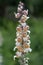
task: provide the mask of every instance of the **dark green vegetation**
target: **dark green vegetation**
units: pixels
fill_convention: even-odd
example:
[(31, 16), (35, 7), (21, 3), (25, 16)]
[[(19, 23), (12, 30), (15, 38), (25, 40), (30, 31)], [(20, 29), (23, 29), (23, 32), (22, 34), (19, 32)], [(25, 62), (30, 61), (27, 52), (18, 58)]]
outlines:
[[(31, 41), (31, 48), (33, 49), (32, 53), (29, 53), (25, 56), (30, 57), (29, 64), (30, 65), (43, 65), (43, 19), (41, 18), (35, 19), (37, 18), (31, 17), (27, 22), (27, 23), (30, 27), (31, 34), (30, 35), (31, 39), (30, 37)], [(15, 40), (14, 40), (16, 37), (16, 28), (18, 24), (17, 22), (14, 22), (10, 20), (8, 20), (4, 18), (2, 19), (0, 19), (0, 21), (3, 21), (3, 26), (0, 22), (0, 30), (2, 33), (4, 40), (3, 47), (2, 45), (2, 50), (0, 50), (2, 52), (4, 59), (4, 65), (19, 65), (18, 60), (18, 58), (15, 62), (13, 59), (13, 57), (15, 53), (13, 50), (13, 49), (15, 45)]]

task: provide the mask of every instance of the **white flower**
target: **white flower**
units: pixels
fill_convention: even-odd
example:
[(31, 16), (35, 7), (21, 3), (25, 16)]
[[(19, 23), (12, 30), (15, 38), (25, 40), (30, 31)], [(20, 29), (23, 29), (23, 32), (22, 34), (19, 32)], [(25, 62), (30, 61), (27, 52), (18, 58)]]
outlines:
[(23, 40), (26, 41), (28, 40), (27, 37), (23, 37)]
[(23, 39), (24, 41), (28, 41), (29, 45), (30, 44), (30, 40), (28, 40), (28, 37), (30, 39), (30, 36), (28, 34), (25, 38), (24, 36)]
[(32, 51), (32, 49), (30, 48), (25, 48), (24, 51), (25, 52), (27, 53)]
[(23, 40), (26, 41), (27, 41), (27, 37), (23, 37)]
[[(28, 40), (28, 36), (27, 37), (23, 37), (23, 40), (26, 41), (28, 40), (30, 44), (30, 40)], [(30, 37), (29, 37), (30, 38)]]
[(17, 50), (16, 55), (20, 57), (22, 54), (22, 53), (18, 51)]
[(24, 48), (24, 52), (28, 53), (28, 48), (26, 48), (25, 50)]
[(21, 46), (21, 43), (17, 42), (16, 41), (16, 46)]
[(20, 23), (24, 28), (26, 25), (26, 23)]

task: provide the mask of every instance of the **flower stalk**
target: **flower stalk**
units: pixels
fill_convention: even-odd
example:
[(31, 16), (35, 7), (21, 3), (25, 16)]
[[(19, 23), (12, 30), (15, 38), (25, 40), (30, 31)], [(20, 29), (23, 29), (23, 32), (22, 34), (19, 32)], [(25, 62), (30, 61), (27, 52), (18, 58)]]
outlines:
[(25, 57), (25, 53), (26, 55), (27, 53), (32, 51), (32, 49), (30, 47), (30, 42), (31, 44), (30, 39), (30, 35), (29, 37), (30, 33), (29, 27), (26, 23), (26, 21), (29, 19), (28, 14), (28, 9), (26, 10), (24, 10), (24, 3), (20, 2), (19, 2), (17, 10), (17, 13), (14, 12), (16, 18), (21, 20), (17, 21), (20, 23), (17, 27), (16, 29), (17, 33), (16, 31), (16, 37), (18, 38), (15, 39), (16, 43), (15, 44), (14, 51), (17, 49), (16, 55), (14, 56), (14, 60), (17, 58), (19, 58), (20, 65), (28, 65), (28, 62), (29, 58)]

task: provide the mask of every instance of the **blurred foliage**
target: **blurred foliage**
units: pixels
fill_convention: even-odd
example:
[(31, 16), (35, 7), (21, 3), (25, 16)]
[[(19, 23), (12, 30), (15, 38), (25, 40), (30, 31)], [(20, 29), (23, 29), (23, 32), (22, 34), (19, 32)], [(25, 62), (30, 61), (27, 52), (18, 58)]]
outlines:
[[(33, 53), (28, 53), (26, 56), (30, 58), (29, 63), (29, 65), (43, 65), (43, 19), (41, 18), (37, 18), (39, 19), (32, 17), (27, 21), (27, 23), (30, 27), (31, 34), (30, 35), (31, 39), (30, 37), (31, 41), (31, 47), (33, 51), (31, 52)], [(1, 19), (0, 20), (1, 21), (3, 21), (3, 26), (1, 23), (0, 30), (2, 33), (4, 40), (3, 46), (2, 47), (3, 51), (2, 52), (4, 59), (4, 65), (19, 65), (19, 63), (17, 59), (16, 60), (15, 62), (13, 59), (13, 57), (15, 53), (13, 50), (13, 49), (15, 46), (16, 30), (16, 28), (19, 23), (15, 22), (12, 21), (5, 18)]]

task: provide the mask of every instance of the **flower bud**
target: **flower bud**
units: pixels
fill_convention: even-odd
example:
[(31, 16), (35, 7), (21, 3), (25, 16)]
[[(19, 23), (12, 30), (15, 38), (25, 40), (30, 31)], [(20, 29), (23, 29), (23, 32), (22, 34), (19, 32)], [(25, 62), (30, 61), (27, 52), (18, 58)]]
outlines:
[(25, 15), (28, 15), (28, 10), (24, 10), (22, 13)]
[(23, 4), (20, 0), (19, 4), (23, 6), (24, 4), (24, 2)]
[(17, 51), (16, 54), (19, 58), (22, 54), (21, 52)]
[(19, 13), (23, 11), (22, 10), (19, 6), (17, 9), (17, 13), (18, 11)]
[(16, 18), (18, 18), (22, 15), (20, 13), (16, 13), (18, 14), (14, 13)]

